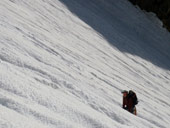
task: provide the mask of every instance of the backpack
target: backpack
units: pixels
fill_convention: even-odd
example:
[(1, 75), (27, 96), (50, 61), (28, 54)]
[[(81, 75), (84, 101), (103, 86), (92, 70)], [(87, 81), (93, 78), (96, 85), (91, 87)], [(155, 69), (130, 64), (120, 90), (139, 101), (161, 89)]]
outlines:
[(138, 104), (138, 100), (136, 96), (136, 93), (135, 96), (133, 99), (134, 106), (135, 105), (137, 105)]
[(138, 104), (138, 100), (136, 94), (136, 93), (131, 90), (129, 92), (129, 96), (132, 97), (133, 101), (133, 104), (136, 105)]

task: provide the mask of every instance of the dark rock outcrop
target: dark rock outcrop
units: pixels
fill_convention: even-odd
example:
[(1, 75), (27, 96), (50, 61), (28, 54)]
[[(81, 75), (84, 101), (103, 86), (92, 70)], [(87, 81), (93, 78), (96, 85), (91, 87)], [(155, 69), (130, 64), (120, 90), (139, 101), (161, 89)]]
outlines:
[(138, 5), (142, 10), (146, 10), (148, 12), (154, 12), (159, 18), (163, 23), (164, 27), (166, 27), (170, 32), (170, 0), (128, 0), (131, 2), (135, 5)]

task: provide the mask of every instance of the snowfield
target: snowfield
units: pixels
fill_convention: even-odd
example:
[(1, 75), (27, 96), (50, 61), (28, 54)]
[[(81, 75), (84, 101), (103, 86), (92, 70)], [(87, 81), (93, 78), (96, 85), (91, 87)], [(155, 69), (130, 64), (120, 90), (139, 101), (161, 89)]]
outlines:
[[(170, 124), (170, 34), (161, 25), (161, 23), (154, 15), (144, 12), (130, 4), (127, 0), (30, 0), (0, 0), (0, 128), (169, 128)], [(137, 116), (133, 115), (122, 108), (122, 96), (121, 91), (131, 89), (135, 91), (139, 100), (137, 107)]]

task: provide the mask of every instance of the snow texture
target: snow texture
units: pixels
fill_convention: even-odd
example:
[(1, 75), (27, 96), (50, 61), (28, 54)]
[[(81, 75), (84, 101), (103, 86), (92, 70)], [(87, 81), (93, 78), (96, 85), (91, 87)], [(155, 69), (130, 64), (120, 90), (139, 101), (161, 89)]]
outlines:
[[(169, 128), (170, 124), (170, 34), (161, 26), (161, 22), (153, 15), (148, 14), (133, 6), (126, 0), (0, 0), (0, 128)], [(134, 115), (122, 109), (122, 97), (121, 90), (131, 90), (135, 91), (139, 100), (137, 107), (137, 116)]]

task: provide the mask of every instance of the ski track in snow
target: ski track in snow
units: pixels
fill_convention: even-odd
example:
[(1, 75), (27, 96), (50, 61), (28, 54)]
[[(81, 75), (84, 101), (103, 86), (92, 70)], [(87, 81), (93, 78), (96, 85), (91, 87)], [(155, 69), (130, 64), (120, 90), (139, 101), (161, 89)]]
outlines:
[[(0, 127), (3, 128), (91, 128), (159, 128), (168, 128), (170, 124), (170, 102), (169, 104), (170, 90), (169, 86), (170, 80), (170, 71), (157, 66), (142, 58), (128, 53), (119, 51), (117, 48), (108, 43), (104, 36), (102, 35), (70, 11), (64, 4), (57, 0), (30, 0), (26, 1), (20, 0), (1, 0), (0, 3)], [(134, 116), (121, 108), (122, 98), (120, 91), (126, 89), (134, 89), (139, 99), (139, 103), (137, 106), (138, 116)], [(137, 11), (137, 14), (144, 13), (131, 6), (127, 1), (120, 0), (120, 3), (115, 0), (111, 4), (109, 0), (107, 5), (112, 4), (116, 9), (124, 10), (123, 6), (127, 6), (130, 11)], [(91, 2), (93, 9), (87, 8), (87, 12), (95, 17), (98, 15), (98, 6)], [(150, 25), (147, 21), (146, 17), (142, 17), (144, 22), (142, 26), (146, 25), (146, 28), (134, 27), (135, 32), (144, 31)], [(148, 49), (155, 51), (155, 57), (164, 53), (155, 46), (148, 44)], [(116, 30), (108, 20), (108, 26), (113, 28), (113, 32), (118, 35), (122, 34)], [(117, 18), (116, 19), (121, 21), (119, 25), (123, 27), (129, 25)], [(127, 34), (127, 38), (123, 33), (125, 39), (130, 40), (133, 35)], [(106, 22), (112, 15), (106, 14), (106, 19), (102, 20)], [(121, 42), (121, 37), (115, 37), (115, 42)], [(160, 37), (156, 37), (155, 42), (160, 40), (164, 40)], [(160, 26), (160, 32), (165, 31)], [(170, 39), (170, 35), (167, 36), (166, 40)], [(138, 45), (132, 48), (139, 49)], [(136, 37), (136, 40), (141, 41), (141, 39)], [(101, 6), (100, 0), (99, 6), (104, 7), (105, 4)], [(168, 53), (164, 56), (169, 58)], [(155, 35), (154, 30), (150, 31)], [(75, 5), (79, 6), (75, 1)], [(153, 41), (153, 37), (149, 40)], [(96, 19), (96, 23), (99, 23)]]

